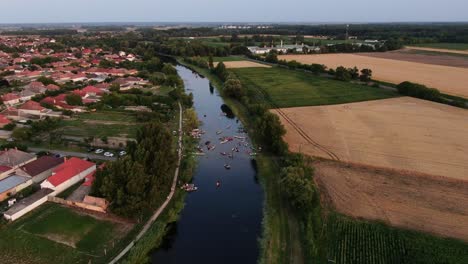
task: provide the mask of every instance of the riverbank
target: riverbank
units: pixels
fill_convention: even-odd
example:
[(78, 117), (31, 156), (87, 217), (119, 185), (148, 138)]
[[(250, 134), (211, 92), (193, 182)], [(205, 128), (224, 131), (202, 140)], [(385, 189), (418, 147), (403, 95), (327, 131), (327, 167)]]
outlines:
[[(256, 160), (258, 176), (264, 190), (265, 196), (263, 211), (264, 216), (262, 223), (262, 235), (259, 241), (261, 251), (260, 251), (258, 263), (304, 263), (302, 246), (301, 242), (302, 240), (299, 223), (292, 210), (285, 199), (281, 194), (281, 185), (279, 179), (280, 166), (277, 162), (277, 157), (265, 152), (258, 154)], [(238, 101), (223, 95), (222, 94), (222, 81), (208, 70), (187, 63), (178, 58), (179, 63), (197, 72), (210, 80), (211, 84), (215, 87), (223, 98), (224, 102), (229, 106), (238, 118), (244, 125), (255, 144), (261, 143), (261, 139), (257, 137), (253, 127), (253, 121), (245, 106)]]
[(190, 137), (187, 128), (182, 125), (182, 107), (180, 107), (181, 113), (179, 117), (180, 127), (180, 137), (177, 144), (179, 151), (179, 156), (180, 160), (175, 172), (175, 176), (173, 185), (171, 189), (171, 194), (169, 194), (167, 204), (157, 211), (161, 213), (153, 216), (154, 221), (149, 220), (147, 228), (143, 234), (143, 230), (137, 237), (139, 240), (133, 244), (132, 248), (128, 252), (126, 256), (118, 263), (132, 264), (147, 263), (151, 262), (149, 256), (152, 251), (160, 247), (163, 242), (164, 238), (169, 231), (172, 224), (177, 221), (184, 207), (184, 203), (187, 193), (178, 189), (177, 182), (190, 182), (191, 180), (193, 171), (196, 165), (196, 160), (189, 150), (193, 149), (197, 142), (194, 138)]

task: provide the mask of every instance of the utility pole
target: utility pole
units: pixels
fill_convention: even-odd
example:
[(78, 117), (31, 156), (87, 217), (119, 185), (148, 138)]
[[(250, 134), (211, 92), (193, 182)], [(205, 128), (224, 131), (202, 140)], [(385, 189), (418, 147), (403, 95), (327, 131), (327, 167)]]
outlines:
[(346, 27), (346, 33), (345, 40), (348, 40), (349, 38), (349, 24), (347, 24)]

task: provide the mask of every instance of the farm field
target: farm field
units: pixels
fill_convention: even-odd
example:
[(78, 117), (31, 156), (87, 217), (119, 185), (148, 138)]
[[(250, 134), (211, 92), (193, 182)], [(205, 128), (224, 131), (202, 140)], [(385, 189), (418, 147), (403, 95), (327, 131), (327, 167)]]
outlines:
[(420, 47), (408, 46), (407, 49), (419, 51), (437, 52), (442, 53), (450, 53), (455, 54), (468, 55), (468, 50), (460, 50), (452, 49), (436, 48), (424, 47)]
[(380, 221), (395, 227), (414, 230), (434, 234), (438, 236), (448, 237), (468, 241), (468, 189), (468, 182), (440, 177), (432, 177), (427, 175), (409, 172), (401, 172), (394, 170), (348, 164), (329, 160), (318, 160), (313, 163), (315, 170), (315, 179), (322, 195), (331, 206), (340, 213), (353, 217)]
[(302, 72), (275, 67), (270, 68), (261, 68), (229, 69), (238, 76), (244, 86), (251, 91), (258, 92), (265, 91), (270, 100), (278, 107), (291, 107), (317, 105), (334, 104), (387, 98), (396, 96), (396, 93), (389, 91), (372, 87), (338, 81)]
[(410, 46), (413, 47), (417, 47), (441, 49), (449, 50), (453, 50), (468, 51), (468, 43), (427, 43), (423, 44), (414, 44)]
[[(243, 68), (270, 68), (271, 66), (265, 64), (253, 62), (251, 61), (242, 60), (238, 61), (233, 60), (231, 61), (225, 61), (223, 62), (228, 69)], [(214, 65), (216, 66), (218, 63), (215, 62)]]
[[(388, 168), (411, 171), (463, 180), (468, 180), (468, 151), (468, 116), (465, 110), (441, 104), (409, 97), (399, 97), (390, 99), (329, 106), (286, 108), (274, 111), (281, 114), (280, 118), (287, 130), (285, 139), (292, 151), (330, 159), (338, 159), (342, 161)], [(307, 134), (310, 140), (305, 140), (293, 126), (300, 127), (302, 134)], [(288, 121), (284, 118), (284, 114), (288, 117)]]
[(455, 67), (468, 68), (468, 54), (466, 55), (451, 53), (444, 53), (427, 51), (423, 51), (407, 49), (400, 50), (387, 52), (358, 53), (359, 55), (372, 57), (377, 58), (388, 59), (421, 63)]
[(426, 86), (439, 89), (441, 92), (457, 96), (468, 97), (468, 89), (465, 84), (468, 83), (468, 69), (464, 68), (452, 67), (412, 62), (390, 59), (378, 58), (366, 56), (362, 56), (357, 54), (326, 54), (322, 55), (283, 55), (278, 57), (287, 61), (294, 60), (303, 63), (310, 64), (314, 63), (323, 64), (330, 68), (335, 68), (339, 66), (352, 67), (357, 66), (359, 69), (368, 68), (372, 69), (374, 79), (386, 82), (398, 84), (404, 81), (409, 81), (426, 85)]
[(398, 264), (405, 263), (412, 264), (416, 263), (433, 264), (447, 263), (456, 264), (466, 263), (468, 261), (467, 244), (456, 240), (439, 238), (411, 231), (395, 229), (379, 223), (355, 220), (341, 215), (333, 214), (329, 217), (327, 226), (329, 237), (327, 255), (327, 259), (334, 263), (348, 264), (349, 263), (364, 263), (368, 264), (381, 263)]
[(113, 241), (116, 243), (128, 233), (133, 225), (113, 222), (102, 220), (76, 212), (70, 209), (53, 204), (46, 204), (22, 219), (1, 228), (0, 231), (0, 256), (3, 263), (76, 263), (89, 263), (90, 259), (93, 263), (104, 258), (104, 248), (111, 250)]

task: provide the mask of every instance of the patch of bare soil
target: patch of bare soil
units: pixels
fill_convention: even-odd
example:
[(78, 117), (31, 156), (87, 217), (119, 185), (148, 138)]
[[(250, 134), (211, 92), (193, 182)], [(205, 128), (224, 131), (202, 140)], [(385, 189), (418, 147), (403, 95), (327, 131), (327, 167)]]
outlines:
[(335, 161), (323, 160), (313, 162), (315, 169), (315, 181), (328, 202), (339, 212), (353, 217), (383, 221), (390, 225), (401, 228), (416, 230), (433, 234), (444, 237), (449, 237), (468, 241), (468, 182), (458, 180), (415, 173), (347, 164)]
[(439, 54), (436, 53), (432, 54), (416, 54), (413, 50), (407, 49), (400, 50), (387, 52), (385, 52), (360, 53), (356, 55), (365, 56), (379, 58), (405, 61), (428, 64), (447, 66), (455, 67), (468, 68), (468, 57), (444, 55), (443, 53)]

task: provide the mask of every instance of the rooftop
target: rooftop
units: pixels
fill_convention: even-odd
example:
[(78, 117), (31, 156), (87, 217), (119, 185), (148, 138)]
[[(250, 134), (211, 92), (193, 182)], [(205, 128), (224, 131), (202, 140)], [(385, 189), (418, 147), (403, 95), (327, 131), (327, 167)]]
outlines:
[(33, 177), (36, 176), (41, 173), (55, 167), (64, 162), (64, 159), (51, 156), (42, 156), (36, 160), (29, 163), (21, 167), (21, 169), (29, 175)]
[(30, 178), (25, 176), (13, 175), (1, 180), (0, 181), (0, 193), (2, 193), (11, 189), (23, 183), (24, 183), (31, 179)]

